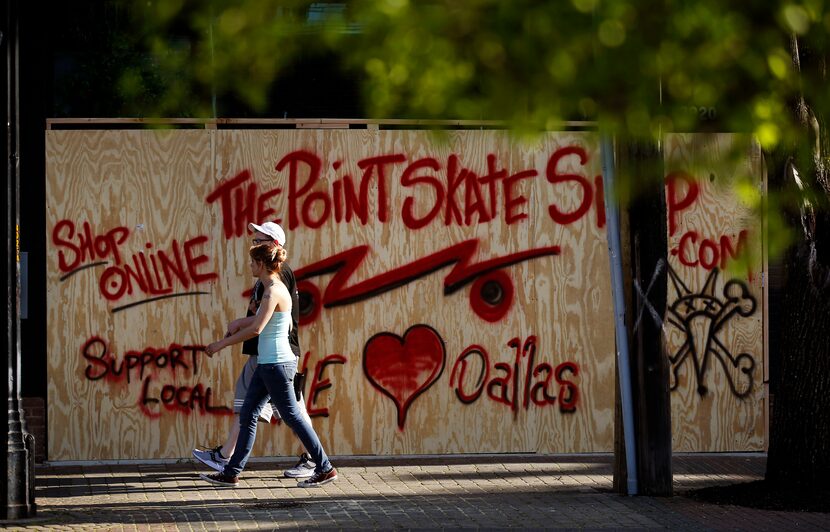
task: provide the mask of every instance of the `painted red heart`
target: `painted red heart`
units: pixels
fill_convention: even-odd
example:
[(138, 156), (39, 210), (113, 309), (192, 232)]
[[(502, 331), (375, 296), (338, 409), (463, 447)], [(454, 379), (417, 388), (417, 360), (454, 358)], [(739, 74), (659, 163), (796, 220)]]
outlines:
[(427, 325), (419, 324), (411, 327), (404, 333), (403, 337), (387, 332), (376, 334), (368, 340), (364, 348), (363, 359), (364, 373), (375, 388), (392, 399), (397, 409), (398, 429), (403, 429), (408, 409), (414, 400), (425, 391), (440, 377), (445, 365), (445, 346), (443, 340), (435, 330)]

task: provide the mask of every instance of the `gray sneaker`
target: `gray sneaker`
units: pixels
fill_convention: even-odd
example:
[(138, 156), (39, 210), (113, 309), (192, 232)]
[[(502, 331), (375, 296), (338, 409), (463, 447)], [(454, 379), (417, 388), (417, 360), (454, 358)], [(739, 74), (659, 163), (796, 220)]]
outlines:
[(284, 476), (290, 478), (307, 478), (313, 476), (316, 465), (311, 459), (310, 455), (305, 452), (301, 454), (301, 456), (297, 464), (291, 468), (284, 471)]
[(205, 450), (194, 449), (192, 453), (195, 458), (204, 464), (219, 472), (223, 471), (229, 460), (221, 455), (221, 450), (222, 446), (221, 445), (213, 449)]

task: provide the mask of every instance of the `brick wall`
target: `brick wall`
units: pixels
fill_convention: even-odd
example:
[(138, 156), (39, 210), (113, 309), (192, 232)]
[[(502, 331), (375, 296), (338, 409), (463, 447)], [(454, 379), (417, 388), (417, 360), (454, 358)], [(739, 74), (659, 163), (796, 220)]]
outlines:
[(35, 459), (36, 463), (43, 463), (46, 458), (46, 416), (45, 399), (40, 397), (24, 397), (22, 400), (22, 409), (24, 413), (27, 431), (35, 436)]

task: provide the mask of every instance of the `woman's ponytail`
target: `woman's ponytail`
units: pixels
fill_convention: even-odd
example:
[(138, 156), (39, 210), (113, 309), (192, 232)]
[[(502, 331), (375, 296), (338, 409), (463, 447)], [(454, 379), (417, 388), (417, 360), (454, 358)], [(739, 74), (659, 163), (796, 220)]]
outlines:
[(268, 243), (252, 246), (249, 251), (249, 254), (252, 259), (263, 264), (266, 269), (271, 272), (280, 272), (282, 263), (287, 259), (287, 252), (283, 247)]

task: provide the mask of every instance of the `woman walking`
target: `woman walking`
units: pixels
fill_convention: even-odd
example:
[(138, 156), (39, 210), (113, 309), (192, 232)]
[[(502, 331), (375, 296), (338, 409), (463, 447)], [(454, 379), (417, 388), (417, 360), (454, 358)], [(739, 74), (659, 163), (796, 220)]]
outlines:
[(207, 346), (206, 353), (211, 355), (230, 345), (258, 336), (258, 362), (240, 413), (240, 430), (235, 449), (229, 461), (220, 473), (199, 475), (205, 480), (217, 485), (232, 487), (238, 485), (238, 477), (247, 462), (256, 437), (257, 425), (257, 414), (269, 397), (284, 421), (295, 433), (309, 453), (316, 466), (313, 476), (297, 483), (301, 487), (316, 487), (337, 479), (337, 472), (331, 464), (312, 426), (301, 415), (294, 391), (292, 381), (296, 372), (297, 360), (289, 343), (292, 303), (290, 294), (280, 277), (281, 266), (288, 256), (284, 247), (265, 244), (252, 246), (249, 250), (251, 273), (260, 280), (265, 288), (260, 306), (254, 319), (250, 324), (231, 335)]

